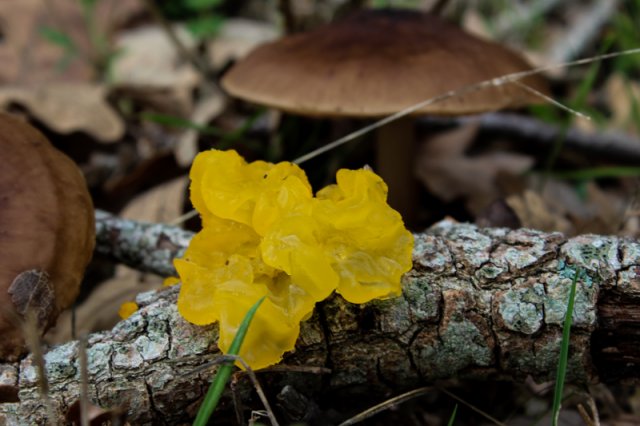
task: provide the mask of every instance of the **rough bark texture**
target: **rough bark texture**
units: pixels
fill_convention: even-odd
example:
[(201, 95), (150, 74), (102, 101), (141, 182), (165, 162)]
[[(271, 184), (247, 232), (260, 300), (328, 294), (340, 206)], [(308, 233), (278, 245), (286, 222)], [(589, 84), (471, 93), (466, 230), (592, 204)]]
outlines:
[[(332, 372), (321, 376), (294, 372), (264, 372), (258, 377), (276, 393), (291, 384), (343, 396), (359, 390), (396, 391), (440, 378), (461, 377), (521, 380), (530, 375), (539, 380), (552, 380), (555, 374), (567, 298), (574, 274), (581, 270), (573, 318), (568, 376), (570, 382), (591, 382), (638, 378), (640, 349), (640, 242), (589, 235), (566, 239), (559, 233), (547, 234), (530, 230), (485, 229), (444, 221), (423, 234), (416, 234), (414, 269), (405, 276), (403, 296), (360, 306), (348, 304), (336, 296), (320, 304), (312, 318), (305, 322), (295, 352), (286, 356), (283, 365), (326, 366)], [(91, 335), (88, 346), (90, 399), (99, 405), (125, 407), (132, 423), (172, 424), (180, 420), (196, 406), (212, 376), (213, 368), (199, 369), (218, 354), (215, 344), (216, 326), (200, 328), (184, 322), (175, 309), (176, 287), (162, 291), (142, 294), (137, 298), (142, 309), (110, 331)], [(25, 420), (45, 424), (46, 409), (37, 389), (37, 375), (31, 355), (19, 363), (0, 366), (0, 393), (15, 401), (0, 404), (0, 424), (23, 424)], [(79, 398), (78, 342), (71, 342), (50, 350), (46, 355), (46, 370), (50, 382), (52, 403), (62, 418), (68, 406)]]
[(137, 222), (123, 219), (101, 210), (96, 210), (96, 252), (106, 255), (133, 268), (143, 271), (155, 273), (162, 276), (177, 275), (172, 262), (173, 258), (182, 256), (194, 233), (180, 228), (161, 224)]

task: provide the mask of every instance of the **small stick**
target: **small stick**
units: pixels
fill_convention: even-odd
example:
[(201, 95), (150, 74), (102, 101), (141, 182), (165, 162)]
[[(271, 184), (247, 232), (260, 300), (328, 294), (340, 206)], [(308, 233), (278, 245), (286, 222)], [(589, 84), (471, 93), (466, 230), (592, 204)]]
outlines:
[(80, 372), (80, 421), (82, 426), (89, 426), (89, 415), (88, 380), (88, 370), (87, 347), (87, 338), (84, 334), (79, 340), (78, 349)]
[(278, 4), (278, 8), (283, 18), (286, 34), (291, 34), (295, 32), (296, 28), (296, 21), (295, 16), (292, 9), (291, 0), (279, 0)]
[(25, 340), (30, 351), (38, 373), (38, 389), (47, 411), (47, 415), (52, 425), (58, 424), (58, 418), (52, 401), (49, 394), (50, 390), (46, 370), (43, 350), (40, 338), (40, 333), (38, 329), (38, 324), (37, 313), (32, 309), (28, 309), (25, 316), (25, 322), (23, 323)]

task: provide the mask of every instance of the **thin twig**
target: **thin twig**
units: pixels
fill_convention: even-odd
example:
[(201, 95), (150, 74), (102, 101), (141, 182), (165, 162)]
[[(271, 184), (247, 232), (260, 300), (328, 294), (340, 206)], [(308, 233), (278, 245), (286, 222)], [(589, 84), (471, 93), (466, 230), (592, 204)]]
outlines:
[(78, 347), (78, 354), (80, 370), (80, 422), (82, 426), (89, 426), (89, 409), (88, 370), (87, 347), (87, 338), (84, 334), (79, 340)]
[(434, 387), (429, 386), (416, 389), (389, 399), (379, 404), (377, 404), (371, 407), (343, 422), (338, 425), (340, 426), (350, 426), (361, 422), (381, 412), (392, 408), (404, 402), (421, 396), (434, 390)]
[(292, 9), (291, 0), (279, 0), (278, 4), (278, 8), (283, 18), (284, 26), (286, 34), (291, 34), (295, 32), (296, 28), (296, 21), (295, 16)]
[[(177, 257), (181, 257), (194, 233), (172, 226), (161, 224), (144, 223), (124, 220), (105, 211), (96, 210), (96, 252), (107, 255), (127, 265), (164, 276), (175, 276), (176, 273), (171, 261)], [(136, 247), (135, 251), (131, 251), (130, 247)]]
[(221, 364), (231, 362), (239, 362), (245, 370), (244, 371), (249, 377), (267, 413), (267, 415), (273, 426), (279, 426), (278, 422), (261, 385), (260, 384), (254, 371), (240, 356), (234, 355), (221, 355), (211, 362), (208, 366)]
[(464, 400), (446, 389), (441, 387), (438, 387), (439, 390), (469, 408), (487, 419), (492, 422), (496, 425), (501, 426), (507, 426), (502, 422), (501, 422), (480, 409), (469, 403)]
[(592, 119), (590, 116), (580, 112), (564, 104), (541, 92), (518, 81), (513, 81), (512, 84), (516, 85), (526, 91), (527, 91), (564, 111), (576, 116), (576, 117), (591, 121)]
[(54, 406), (50, 396), (50, 390), (47, 375), (42, 345), (38, 328), (37, 312), (33, 309), (28, 309), (25, 316), (25, 320), (23, 327), (26, 342), (35, 363), (38, 377), (37, 379), (39, 392), (47, 411), (47, 415), (51, 424), (55, 425), (59, 423)]
[[(480, 124), (480, 131), (491, 132), (498, 132), (511, 136), (517, 140), (525, 139), (545, 145), (554, 144), (563, 131), (559, 126), (543, 122), (538, 119), (513, 113), (497, 112), (477, 116), (463, 117), (418, 117), (418, 122), (423, 123), (431, 129), (441, 127), (460, 126), (471, 122)], [(640, 161), (640, 138), (620, 132), (611, 131), (594, 133), (582, 131), (572, 126), (565, 134), (565, 146), (577, 148), (584, 152), (597, 154), (601, 158), (621, 160), (632, 163)]]
[(169, 222), (169, 225), (176, 226), (177, 226), (197, 216), (198, 214), (197, 210), (192, 210), (176, 218)]

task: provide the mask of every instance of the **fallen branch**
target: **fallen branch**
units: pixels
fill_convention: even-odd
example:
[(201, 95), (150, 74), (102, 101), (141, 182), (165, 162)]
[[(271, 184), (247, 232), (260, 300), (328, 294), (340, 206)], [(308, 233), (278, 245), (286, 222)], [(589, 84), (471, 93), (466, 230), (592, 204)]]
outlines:
[[(538, 380), (553, 380), (558, 357), (567, 297), (573, 276), (582, 270), (577, 290), (567, 380), (576, 383), (628, 380), (635, 381), (640, 377), (640, 243), (611, 237), (584, 236), (568, 239), (557, 233), (548, 234), (530, 230), (483, 229), (445, 221), (423, 234), (416, 234), (413, 270), (404, 277), (403, 296), (362, 306), (349, 304), (336, 296), (318, 305), (313, 317), (305, 322), (295, 352), (286, 356), (280, 367), (259, 374), (270, 395), (296, 387), (305, 394), (348, 395), (358, 389), (366, 389), (366, 393), (396, 391), (438, 379), (456, 377), (523, 380), (530, 375)], [(193, 413), (216, 367), (201, 369), (216, 357), (216, 326), (196, 327), (184, 321), (176, 311), (177, 286), (162, 291), (140, 294), (137, 300), (142, 309), (112, 330), (91, 335), (87, 345), (89, 399), (100, 406), (125, 408), (132, 423), (176, 422)], [(13, 402), (0, 403), (0, 423), (17, 424), (26, 417), (33, 423), (45, 423), (46, 408), (38, 393), (36, 369), (31, 355), (18, 363), (0, 365), (0, 387), (5, 395), (14, 395)], [(62, 421), (69, 406), (80, 398), (78, 341), (53, 348), (45, 355), (51, 400)], [(295, 366), (327, 367), (332, 371), (320, 381), (300, 372)], [(129, 232), (135, 233), (153, 226), (129, 222)], [(167, 228), (160, 235), (187, 235)], [(140, 237), (144, 247), (156, 244)], [(179, 250), (175, 239), (171, 250)]]
[(559, 126), (543, 122), (534, 118), (510, 113), (498, 112), (471, 117), (422, 117), (418, 120), (428, 129), (443, 128), (465, 124), (470, 122), (479, 124), (480, 131), (495, 132), (510, 137), (515, 140), (527, 139), (545, 146), (551, 146), (557, 142), (559, 138), (564, 138), (564, 147), (577, 149), (586, 154), (591, 154), (603, 159), (621, 161), (627, 164), (633, 164), (640, 161), (640, 140), (636, 137), (619, 132), (608, 132), (588, 133), (575, 128), (570, 128), (566, 132)]
[(194, 234), (177, 227), (153, 223), (144, 223), (122, 219), (102, 210), (96, 210), (96, 252), (107, 256), (119, 262), (141, 271), (154, 273), (163, 276), (175, 276), (176, 272), (172, 262), (174, 258), (181, 257)]

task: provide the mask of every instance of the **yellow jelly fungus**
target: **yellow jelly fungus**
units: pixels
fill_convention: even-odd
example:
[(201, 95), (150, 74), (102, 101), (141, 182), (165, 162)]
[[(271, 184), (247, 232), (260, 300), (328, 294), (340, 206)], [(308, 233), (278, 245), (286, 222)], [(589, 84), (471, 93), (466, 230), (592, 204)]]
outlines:
[[(198, 155), (204, 157), (191, 172), (192, 186), (192, 199), (195, 191), (194, 207), (200, 211), (225, 219), (236, 221), (253, 227), (261, 234), (274, 218), (275, 213), (268, 210), (293, 210), (301, 206), (300, 201), (305, 198), (309, 200), (312, 198), (311, 188), (303, 171), (297, 166), (290, 163), (280, 163), (275, 165), (261, 161), (248, 164), (234, 151), (219, 151), (213, 150)], [(259, 223), (256, 227), (253, 222), (256, 203), (260, 208)]]
[(400, 215), (386, 204), (387, 185), (370, 170), (339, 170), (336, 184), (319, 191), (315, 199), (304, 172), (296, 165), (289, 163), (272, 164), (260, 161), (247, 164), (235, 151), (212, 151), (198, 154), (191, 169), (191, 200), (203, 219), (203, 228), (192, 240), (183, 258), (174, 262), (182, 283), (177, 309), (186, 320), (199, 325), (219, 322), (219, 348), (226, 353), (249, 307), (263, 296), (267, 297), (256, 313), (239, 354), (253, 368), (261, 368), (279, 362), (286, 351), (293, 350), (301, 322), (311, 316), (315, 304), (336, 291), (352, 303), (364, 303), (376, 298), (393, 297), (401, 292), (401, 275), (411, 269), (412, 235), (405, 229)]
[(119, 309), (118, 314), (123, 320), (128, 318), (139, 309), (138, 305), (134, 302), (133, 301), (129, 301), (122, 304)]
[(369, 170), (348, 170), (342, 169), (337, 172), (337, 184), (326, 187), (317, 194), (318, 201), (313, 215), (326, 229), (327, 238), (324, 245), (326, 251), (341, 279), (336, 290), (347, 300), (353, 303), (365, 303), (373, 299), (399, 295), (401, 291), (401, 276), (412, 267), (413, 235), (405, 229), (400, 214), (386, 204), (387, 189), (382, 179)]
[[(281, 360), (284, 353), (293, 349), (299, 333), (299, 321), (292, 321), (279, 306), (273, 303), (271, 299), (267, 298), (256, 312), (242, 345), (239, 354), (248, 365), (255, 369), (263, 368), (277, 363)], [(222, 352), (227, 352), (243, 318), (251, 306), (259, 299), (268, 293), (266, 286), (240, 281), (227, 281), (219, 286), (216, 293), (213, 309), (219, 312), (219, 338), (218, 345)]]
[(337, 286), (339, 279), (338, 275), (331, 265), (330, 260), (325, 254), (320, 235), (314, 219), (307, 216), (293, 216), (280, 221), (272, 229), (264, 238), (261, 244), (261, 251), (264, 262), (278, 270), (282, 270), (291, 277), (292, 285), (301, 287), (317, 301), (326, 299)]
[(180, 283), (180, 279), (177, 277), (170, 276), (170, 277), (165, 278), (162, 285), (165, 287), (169, 287), (177, 284)]

